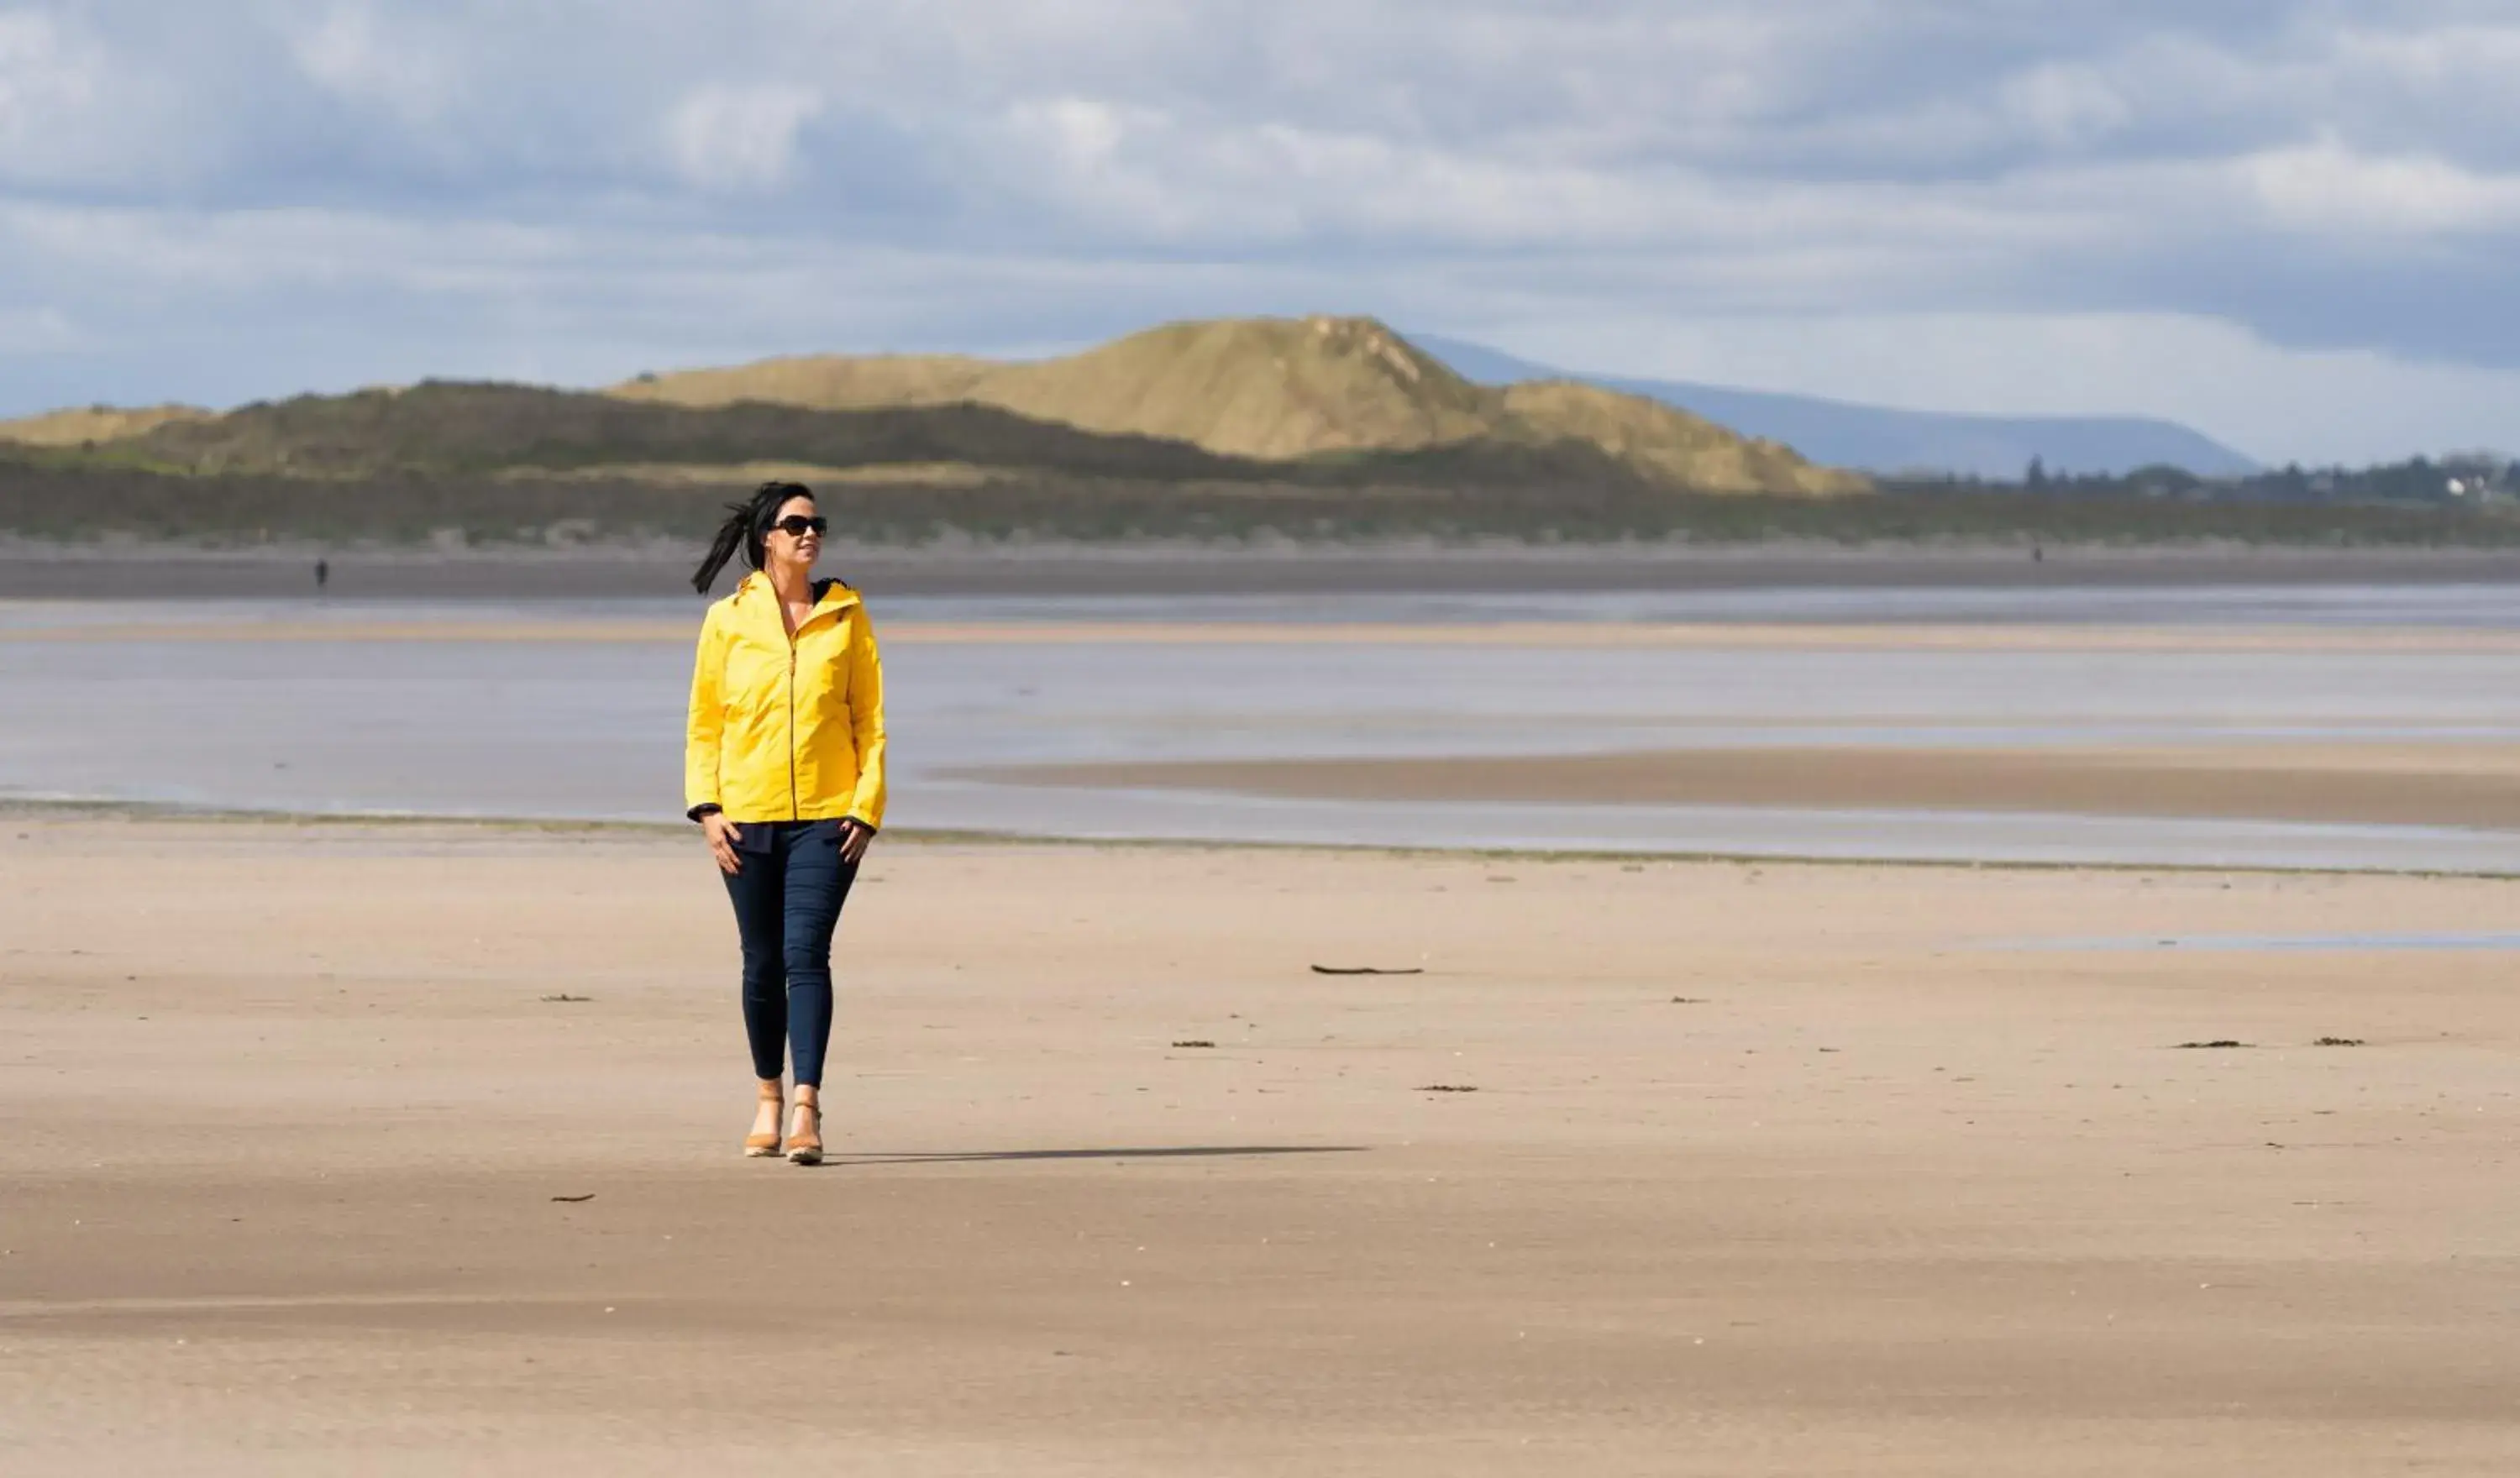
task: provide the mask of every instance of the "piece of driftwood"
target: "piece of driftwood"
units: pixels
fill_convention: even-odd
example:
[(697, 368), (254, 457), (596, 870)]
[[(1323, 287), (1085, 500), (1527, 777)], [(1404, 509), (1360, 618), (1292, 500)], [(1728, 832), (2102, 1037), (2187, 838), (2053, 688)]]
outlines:
[(1425, 973), (1422, 967), (1392, 968), (1372, 966), (1333, 966), (1315, 963), (1310, 966), (1312, 973), (1333, 976), (1390, 976), (1419, 975)]

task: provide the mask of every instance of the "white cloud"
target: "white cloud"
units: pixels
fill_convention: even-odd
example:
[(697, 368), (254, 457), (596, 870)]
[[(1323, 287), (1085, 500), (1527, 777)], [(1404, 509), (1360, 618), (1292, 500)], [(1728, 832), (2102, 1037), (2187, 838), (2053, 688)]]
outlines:
[(69, 316), (58, 308), (44, 307), (22, 309), (0, 307), (0, 356), (32, 356), (72, 352), (86, 346), (89, 340)]
[(2091, 68), (2050, 64), (2040, 66), (2006, 79), (1999, 90), (2004, 115), (2033, 131), (2039, 139), (2054, 148), (2077, 148), (2090, 145), (2126, 126), (2135, 116), (2134, 105), (2106, 78)]
[(70, 42), (49, 15), (31, 11), (0, 12), (0, 173), (50, 174), (49, 156), (75, 139), (76, 122), (97, 95), (97, 61)]
[(676, 174), (689, 184), (708, 192), (768, 191), (787, 183), (796, 165), (799, 129), (824, 110), (826, 100), (808, 88), (772, 84), (749, 86), (711, 84), (689, 93), (671, 110), (662, 126), (667, 157)]
[(2506, 19), (2496, 24), (2464, 22), (2394, 30), (2367, 24), (2337, 30), (2328, 39), (2327, 58), (2337, 79), (2354, 92), (2385, 97), (2401, 105), (2418, 103), (2469, 120), (2512, 117), (2520, 109), (2508, 83), (2515, 70), (2520, 70), (2520, 21)]
[(177, 211), (136, 207), (0, 203), (0, 264), (14, 254), (46, 261), (54, 272), (117, 285), (131, 294), (242, 292), (358, 284), (411, 290), (479, 288), (489, 273), (512, 286), (524, 270), (562, 272), (583, 264), (598, 243), (590, 234), (495, 222), (458, 223), (312, 207), (208, 212)]
[(2378, 157), (2357, 153), (2331, 140), (2305, 147), (2270, 151), (2238, 161), (2236, 172), (2258, 203), (2282, 225), (2299, 230), (2420, 236), (2507, 229), (2520, 224), (2520, 174), (2483, 175), (2438, 157), (2416, 155)]
[(459, 67), (411, 27), (397, 28), (371, 4), (342, 4), (332, 7), (316, 25), (291, 38), (288, 49), (298, 67), (324, 91), (354, 107), (382, 107), (410, 127), (425, 129), (439, 122), (454, 104), (461, 84)]
[[(1108, 170), (1131, 130), (1132, 118), (1122, 110), (1093, 99), (1064, 97), (1038, 104), (1018, 105), (1012, 116), (1017, 129), (1037, 130), (1045, 148), (1064, 168), (1087, 175)], [(1148, 125), (1161, 126), (1161, 115), (1140, 110), (1135, 120), (1141, 132)]]

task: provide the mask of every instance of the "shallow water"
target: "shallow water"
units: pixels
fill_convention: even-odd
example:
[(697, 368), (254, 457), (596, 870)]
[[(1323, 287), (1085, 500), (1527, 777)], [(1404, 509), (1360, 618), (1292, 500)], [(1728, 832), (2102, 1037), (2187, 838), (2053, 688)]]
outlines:
[[(953, 777), (992, 765), (1073, 761), (1568, 752), (1693, 745), (2201, 742), (2316, 739), (2520, 740), (2520, 655), (2500, 652), (1836, 650), (1240, 643), (900, 643), (886, 649), (897, 827), (1049, 834), (1828, 856), (2520, 871), (2520, 834), (2478, 830), (1947, 813), (1818, 812), (1727, 807), (1371, 804), (1020, 787)], [(184, 603), (156, 605), (0, 607), (0, 627), (298, 620), (428, 623), (449, 640), (0, 640), (0, 796), (153, 801), (226, 808), (606, 819), (670, 819), (679, 813), (679, 751), (690, 641), (661, 633), (698, 618), (695, 604), (331, 605)], [(1479, 620), (2015, 619), (2034, 602), (2051, 618), (2224, 626), (2510, 626), (2513, 603), (2500, 587), (2138, 592), (1733, 592), (1486, 599), (908, 601), (884, 604), (882, 620), (1322, 620), (1476, 625)], [(657, 638), (619, 642), (464, 640), (467, 623), (653, 618)]]

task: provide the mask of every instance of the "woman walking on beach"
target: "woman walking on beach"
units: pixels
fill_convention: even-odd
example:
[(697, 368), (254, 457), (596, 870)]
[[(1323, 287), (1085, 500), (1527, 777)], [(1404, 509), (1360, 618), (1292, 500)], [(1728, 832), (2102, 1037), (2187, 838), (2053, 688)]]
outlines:
[[(693, 580), (701, 595), (739, 553), (751, 568), (732, 595), (710, 605), (699, 637), (690, 700), (686, 762), (687, 814), (701, 827), (734, 907), (742, 941), (742, 999), (759, 1103), (744, 1154), (817, 1165), (823, 1157), (819, 1094), (832, 1012), (831, 941), (861, 860), (882, 822), (886, 791), (881, 672), (873, 629), (857, 592), (838, 581), (811, 578), (827, 526), (807, 487), (773, 481), (731, 510)], [(783, 1136), (782, 1057), (793, 1071), (794, 1103)]]

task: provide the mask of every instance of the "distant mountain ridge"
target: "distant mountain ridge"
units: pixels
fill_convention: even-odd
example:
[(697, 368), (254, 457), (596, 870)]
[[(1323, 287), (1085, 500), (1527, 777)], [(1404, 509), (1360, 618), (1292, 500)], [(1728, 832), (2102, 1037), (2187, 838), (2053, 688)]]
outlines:
[(2259, 462), (2187, 426), (2158, 419), (2120, 417), (2019, 417), (1909, 411), (1815, 397), (1669, 381), (1569, 372), (1527, 361), (1479, 344), (1420, 335), (1416, 340), (1472, 381), (1498, 385), (1541, 378), (1568, 378), (1683, 408), (1747, 435), (1782, 441), (1818, 462), (1886, 476), (1920, 473), (2017, 481), (2035, 457), (2052, 471), (2122, 474), (2156, 466), (2176, 467), (2207, 478), (2239, 477), (2261, 470)]

